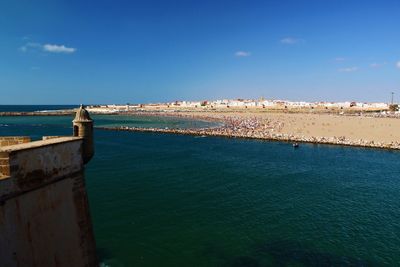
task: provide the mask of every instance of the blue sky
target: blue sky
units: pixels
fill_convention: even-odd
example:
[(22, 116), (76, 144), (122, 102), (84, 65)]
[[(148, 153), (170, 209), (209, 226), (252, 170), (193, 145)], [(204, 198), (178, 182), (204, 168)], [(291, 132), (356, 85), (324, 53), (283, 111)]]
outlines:
[(207, 0), (157, 1), (153, 0), (131, 1), (102, 0), (96, 1), (35, 1), (1, 0), (0, 5), (0, 104), (52, 104), (149, 102), (230, 98), (266, 98), (313, 101), (322, 100), (336, 101), (347, 100), (372, 101), (388, 101), (392, 90), (400, 100), (400, 1), (396, 0), (321, 0), (229, 1)]

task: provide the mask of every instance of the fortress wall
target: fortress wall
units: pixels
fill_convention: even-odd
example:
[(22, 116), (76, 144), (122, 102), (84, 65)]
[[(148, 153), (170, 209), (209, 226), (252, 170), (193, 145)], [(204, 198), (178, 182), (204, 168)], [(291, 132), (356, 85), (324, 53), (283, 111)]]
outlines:
[(78, 137), (62, 137), (0, 148), (0, 169), (3, 173), (3, 179), (0, 175), (0, 266), (96, 266), (95, 245), (84, 179), (84, 167), (82, 159), (82, 139)]
[(0, 153), (0, 179), (3, 179), (9, 176), (10, 172), (9, 160), (8, 155), (4, 155), (3, 157)]
[(17, 136), (13, 137), (8, 136), (6, 137), (0, 136), (0, 147), (12, 145), (18, 144), (27, 143), (31, 141), (30, 137), (24, 136)]
[[(24, 136), (0, 136), (0, 147), (8, 146), (13, 145), (19, 144), (28, 143), (31, 141), (30, 137)], [(8, 154), (6, 154), (2, 156), (0, 154), (0, 179), (10, 175), (9, 174), (10, 170), (9, 169), (9, 161)]]

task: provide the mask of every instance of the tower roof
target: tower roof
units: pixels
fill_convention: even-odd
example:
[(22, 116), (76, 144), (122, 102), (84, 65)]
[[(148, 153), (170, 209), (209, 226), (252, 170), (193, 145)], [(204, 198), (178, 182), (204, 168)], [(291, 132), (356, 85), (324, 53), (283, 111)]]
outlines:
[(78, 110), (77, 109), (76, 115), (73, 121), (74, 122), (92, 122), (92, 120), (90, 116), (88, 111), (85, 109), (83, 105), (82, 104)]

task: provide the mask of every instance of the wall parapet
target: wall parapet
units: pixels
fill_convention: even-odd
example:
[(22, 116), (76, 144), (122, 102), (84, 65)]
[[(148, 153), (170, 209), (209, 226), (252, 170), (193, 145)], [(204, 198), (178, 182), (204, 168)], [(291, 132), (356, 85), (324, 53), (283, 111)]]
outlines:
[(98, 266), (96, 256), (95, 245), (85, 184), (84, 173), (84, 164), (82, 155), (83, 137), (60, 137), (0, 147), (0, 266), (22, 266)]
[(18, 144), (27, 143), (31, 142), (31, 138), (28, 136), (0, 136), (0, 147), (14, 145)]
[[(44, 140), (40, 140), (31, 142), (29, 137), (0, 137), (0, 142), (2, 140), (1, 139), (14, 138), (21, 138), (21, 140), (30, 140), (26, 142), (22, 142), (9, 145), (0, 147), (0, 153), (8, 152), (9, 153), (16, 152), (21, 150), (32, 149), (51, 145), (55, 144), (60, 143), (70, 142), (78, 140), (82, 140), (82, 138), (78, 137), (73, 137), (68, 136), (64, 137), (50, 138)], [(29, 139), (24, 139), (27, 138)]]
[[(51, 139), (36, 141), (28, 143), (22, 143), (15, 145), (0, 147), (0, 185), (2, 185), (0, 192), (2, 196), (30, 190), (39, 186), (43, 183), (47, 183), (51, 180), (69, 173), (77, 172), (83, 168), (82, 153), (82, 138), (76, 137), (61, 137)], [(6, 183), (4, 181), (9, 179), (13, 180)]]

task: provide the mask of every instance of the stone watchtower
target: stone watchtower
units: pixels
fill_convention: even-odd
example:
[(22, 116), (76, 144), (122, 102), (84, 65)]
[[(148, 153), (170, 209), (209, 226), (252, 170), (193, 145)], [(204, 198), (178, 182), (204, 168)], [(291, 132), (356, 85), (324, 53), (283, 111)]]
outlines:
[(94, 154), (93, 131), (93, 121), (90, 116), (87, 110), (81, 105), (77, 112), (75, 117), (73, 121), (73, 136), (78, 137), (83, 137), (83, 148), (82, 155), (84, 164), (88, 163)]

